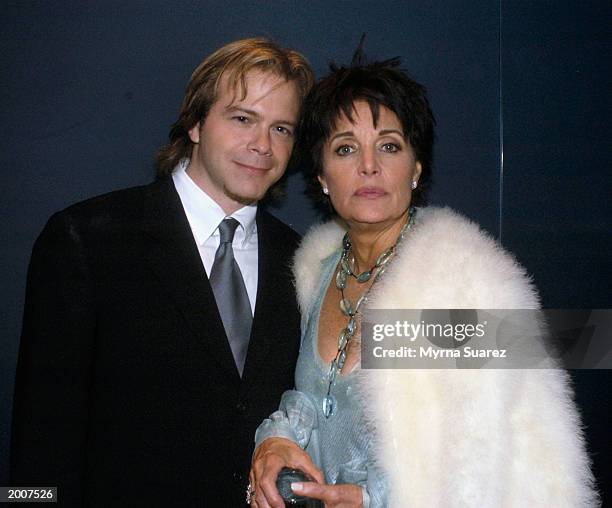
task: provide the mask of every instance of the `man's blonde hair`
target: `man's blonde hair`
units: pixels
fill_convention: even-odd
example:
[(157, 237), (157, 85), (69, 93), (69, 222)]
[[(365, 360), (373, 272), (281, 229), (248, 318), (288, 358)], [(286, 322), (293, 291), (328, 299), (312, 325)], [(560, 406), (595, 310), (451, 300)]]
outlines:
[(217, 99), (218, 91), (222, 78), (227, 78), (228, 86), (243, 100), (248, 93), (246, 79), (248, 73), (254, 70), (274, 74), (296, 84), (301, 103), (314, 83), (314, 77), (311, 67), (303, 55), (296, 51), (282, 48), (267, 38), (250, 38), (233, 42), (222, 47), (205, 59), (194, 71), (188, 83), (178, 120), (173, 124), (169, 136), (169, 144), (162, 148), (157, 155), (157, 171), (158, 177), (169, 175), (182, 158), (191, 156), (192, 142), (188, 133), (199, 121), (204, 121), (211, 107)]

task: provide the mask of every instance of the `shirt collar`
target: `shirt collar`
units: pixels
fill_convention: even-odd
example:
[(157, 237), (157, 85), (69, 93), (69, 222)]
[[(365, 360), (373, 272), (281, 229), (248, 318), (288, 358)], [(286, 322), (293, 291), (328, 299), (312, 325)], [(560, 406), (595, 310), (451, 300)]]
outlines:
[(218, 235), (218, 226), (225, 217), (234, 217), (240, 224), (236, 232), (236, 240), (242, 240), (243, 247), (256, 231), (256, 218), (257, 204), (244, 206), (228, 216), (218, 204), (202, 189), (196, 184), (186, 172), (189, 165), (189, 158), (184, 158), (178, 163), (172, 174), (173, 181), (182, 203), (197, 244), (202, 245), (212, 236)]

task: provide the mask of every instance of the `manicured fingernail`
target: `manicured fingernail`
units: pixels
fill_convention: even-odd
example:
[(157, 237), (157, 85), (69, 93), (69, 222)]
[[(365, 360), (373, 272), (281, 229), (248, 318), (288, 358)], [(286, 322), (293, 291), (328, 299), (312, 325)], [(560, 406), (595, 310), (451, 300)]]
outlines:
[(291, 487), (292, 491), (297, 492), (301, 492), (303, 489), (303, 483), (299, 482), (293, 482), (292, 484), (291, 482)]

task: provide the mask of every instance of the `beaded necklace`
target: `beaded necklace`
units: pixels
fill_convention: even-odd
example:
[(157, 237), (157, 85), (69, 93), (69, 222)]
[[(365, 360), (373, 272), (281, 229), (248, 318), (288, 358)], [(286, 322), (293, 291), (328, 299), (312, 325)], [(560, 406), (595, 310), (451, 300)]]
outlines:
[[(324, 416), (328, 418), (334, 414), (337, 406), (336, 398), (331, 394), (331, 390), (338, 374), (342, 369), (346, 360), (348, 346), (355, 333), (356, 325), (356, 317), (362, 307), (367, 301), (369, 293), (374, 284), (382, 277), (390, 260), (394, 257), (397, 247), (405, 236), (408, 230), (412, 228), (416, 214), (416, 209), (412, 206), (409, 211), (409, 219), (402, 229), (395, 244), (381, 254), (370, 269), (358, 274), (354, 271), (355, 263), (351, 242), (347, 231), (343, 239), (343, 250), (335, 279), (336, 287), (341, 291), (340, 309), (348, 318), (348, 323), (341, 331), (339, 335), (337, 353), (331, 363), (328, 378), (328, 386), (327, 393), (323, 400), (322, 408)], [(364, 292), (355, 305), (346, 297), (344, 293), (349, 277), (354, 277), (358, 283), (362, 284), (370, 280), (375, 270), (376, 272), (372, 285)]]

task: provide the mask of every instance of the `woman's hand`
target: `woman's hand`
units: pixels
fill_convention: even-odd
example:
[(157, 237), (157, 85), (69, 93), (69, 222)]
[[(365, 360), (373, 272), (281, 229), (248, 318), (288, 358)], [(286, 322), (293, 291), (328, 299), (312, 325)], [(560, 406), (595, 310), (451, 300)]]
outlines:
[(284, 508), (285, 504), (276, 487), (276, 480), (280, 470), (284, 467), (299, 469), (318, 483), (324, 483), (324, 477), (322, 473), (314, 464), (308, 454), (292, 441), (282, 438), (268, 438), (261, 443), (254, 453), (249, 479), (254, 493), (253, 500), (251, 504), (257, 508)]
[(329, 485), (324, 485), (308, 482), (302, 483), (293, 483), (292, 488), (295, 493), (310, 498), (318, 499), (324, 502), (326, 508), (362, 508), (363, 496), (361, 487), (351, 484)]

